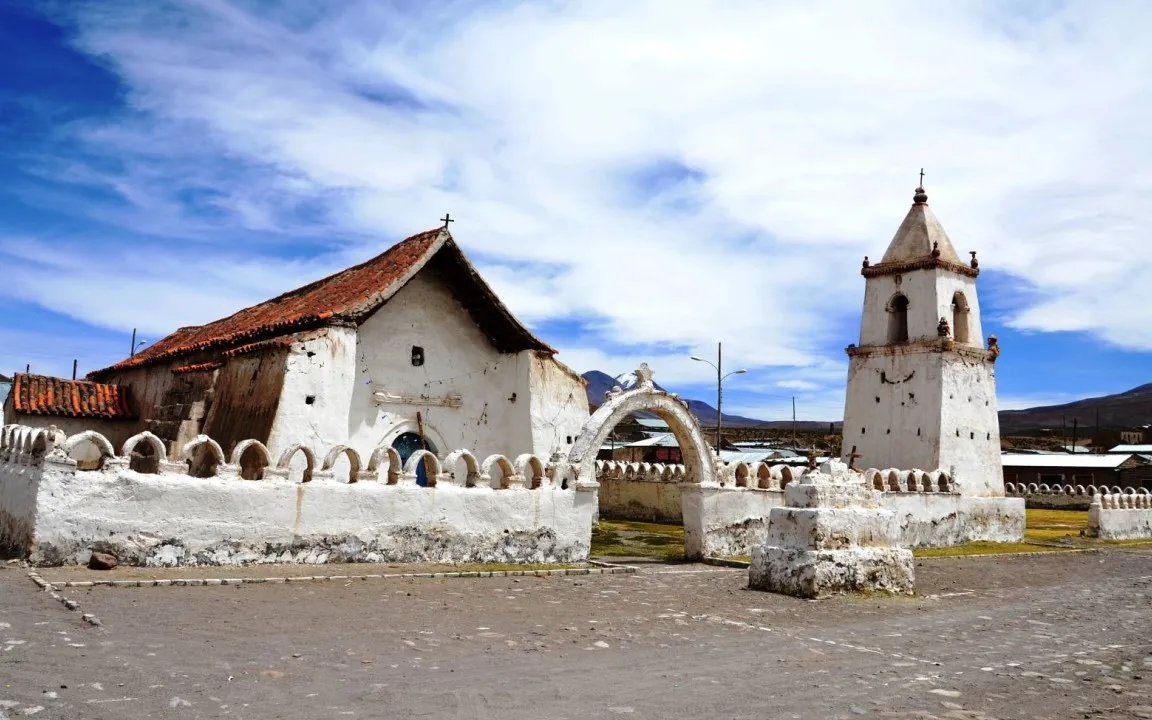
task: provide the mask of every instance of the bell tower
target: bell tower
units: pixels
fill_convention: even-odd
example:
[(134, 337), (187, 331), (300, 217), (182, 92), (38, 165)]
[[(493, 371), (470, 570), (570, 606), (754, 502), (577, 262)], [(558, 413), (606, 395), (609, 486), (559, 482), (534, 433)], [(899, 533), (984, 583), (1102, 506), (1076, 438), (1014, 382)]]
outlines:
[(962, 261), (937, 218), (930, 209), (924, 188), (916, 188), (911, 207), (879, 263), (864, 259), (865, 294), (859, 344), (848, 346), (849, 368), (845, 412), (843, 454), (858, 453), (858, 467), (946, 470), (962, 494), (973, 496), (1000, 496), (1004, 495), (995, 386), (994, 365), (999, 349), (993, 336), (984, 345), (976, 287), (979, 270), (974, 250), (968, 263)]

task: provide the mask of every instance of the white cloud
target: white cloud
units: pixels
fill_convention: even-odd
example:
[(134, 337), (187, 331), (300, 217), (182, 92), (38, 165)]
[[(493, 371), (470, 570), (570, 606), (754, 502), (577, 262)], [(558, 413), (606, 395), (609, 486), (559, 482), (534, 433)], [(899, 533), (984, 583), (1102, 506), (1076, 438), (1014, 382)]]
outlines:
[[(830, 412), (844, 377), (842, 358), (826, 359), (826, 348), (846, 345), (861, 299), (860, 256), (880, 255), (906, 210), (918, 168), (926, 166), (930, 200), (961, 251), (980, 249), (983, 267), (1012, 272), (1028, 289), (1008, 323), (1026, 330), (1087, 330), (1118, 346), (1152, 350), (1142, 279), (1152, 273), (1141, 230), (1152, 221), (1149, 121), (1152, 50), (1143, 37), (1149, 14), (1142, 5), (1067, 3), (1025, 17), (1019, 7), (981, 4), (732, 2), (530, 3), (399, 10), (368, 1), (343, 5), (327, 17), (272, 17), (217, 0), (187, 6), (111, 2), (88, 6), (75, 17), (80, 47), (109, 61), (126, 82), (139, 117), (119, 127), (88, 130), (109, 152), (124, 153), (125, 171), (108, 181), (159, 227), (194, 224), (199, 243), (212, 243), (214, 230), (231, 247), (246, 229), (286, 234), (289, 240), (245, 247), (248, 259), (226, 269), (205, 263), (172, 273), (166, 248), (139, 247), (137, 271), (119, 275), (116, 292), (92, 294), (110, 281), (97, 270), (39, 275), (23, 297), (102, 325), (129, 325), (126, 307), (136, 307), (150, 328), (205, 320), (320, 274), (278, 257), (291, 237), (294, 209), (312, 202), (324, 209), (307, 230), (324, 234), (342, 257), (363, 258), (395, 239), (429, 227), (447, 210), (460, 219), (452, 230), (512, 308), (528, 321), (583, 318), (589, 332), (563, 349), (563, 360), (579, 370), (625, 371), (648, 359), (664, 381), (694, 383), (703, 369), (682, 357), (723, 339), (729, 363), (760, 370), (763, 388), (811, 391)], [(224, 194), (217, 204), (226, 217), (208, 226), (172, 207), (173, 197), (193, 181)], [(691, 169), (691, 181), (653, 194), (629, 180), (672, 167)], [(594, 347), (639, 348), (618, 356)]]

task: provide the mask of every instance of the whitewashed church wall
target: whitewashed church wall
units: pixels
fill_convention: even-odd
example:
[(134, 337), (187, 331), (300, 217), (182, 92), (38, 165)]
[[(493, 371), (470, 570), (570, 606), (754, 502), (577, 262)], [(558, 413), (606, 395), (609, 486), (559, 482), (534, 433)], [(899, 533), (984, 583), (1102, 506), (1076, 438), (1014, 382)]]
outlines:
[[(353, 391), (357, 376), (355, 363), (357, 338), (355, 328), (331, 327), (322, 335), (293, 345), (286, 359), (283, 384), (275, 417), (267, 444), (274, 458), (297, 442), (316, 449), (346, 443), (349, 432), (349, 414), (353, 399)], [(372, 448), (357, 448), (361, 453)]]
[[(531, 353), (500, 354), (448, 289), (428, 274), (417, 275), (382, 308), (360, 326), (347, 431), (349, 445), (367, 450), (390, 441), (402, 431), (415, 431), (416, 412), (420, 410), (424, 427), (441, 439), (440, 453), (456, 447), (480, 447), (510, 455), (530, 447), (538, 456), (533, 441), (529, 384)], [(392, 396), (427, 397), (437, 401), (458, 394), (461, 407), (427, 404), (419, 406), (401, 403), (376, 404), (372, 393), (379, 387)], [(413, 346), (423, 348), (423, 365), (412, 365)]]
[(549, 355), (528, 352), (529, 357), (532, 439), (533, 453), (540, 457), (550, 458), (557, 454), (565, 456), (589, 419), (589, 406), (584, 382), (576, 373)]

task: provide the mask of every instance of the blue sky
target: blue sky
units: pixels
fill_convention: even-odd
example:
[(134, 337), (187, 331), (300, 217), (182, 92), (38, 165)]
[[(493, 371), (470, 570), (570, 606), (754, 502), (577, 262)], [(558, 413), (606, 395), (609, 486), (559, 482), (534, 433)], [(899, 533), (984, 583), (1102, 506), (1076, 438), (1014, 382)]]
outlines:
[(880, 256), (907, 209), (921, 165), (932, 204), (959, 251), (979, 250), (984, 328), (1000, 337), (999, 388), (1001, 407), (1022, 407), (1120, 391), (1152, 380), (1152, 256), (1143, 237), (1152, 215), (1149, 129), (1152, 111), (1152, 51), (1141, 36), (1150, 12), (1140, 3), (924, 3), (660, 2), (483, 3), (339, 2), (308, 10), (289, 2), (18, 2), (0, 4), (0, 295), (0, 373), (24, 368), (67, 376), (76, 357), (83, 373), (126, 355), (134, 326), (150, 341), (181, 325), (206, 322), (371, 256), (451, 211), (455, 236), (506, 302), (576, 369), (624, 373), (646, 359), (663, 385), (711, 401), (710, 368), (686, 359), (725, 343), (726, 362), (750, 369), (727, 385), (726, 410), (772, 419), (788, 415), (795, 394), (802, 418), (833, 419), (842, 411), (846, 345), (855, 342), (863, 293), (860, 258)]

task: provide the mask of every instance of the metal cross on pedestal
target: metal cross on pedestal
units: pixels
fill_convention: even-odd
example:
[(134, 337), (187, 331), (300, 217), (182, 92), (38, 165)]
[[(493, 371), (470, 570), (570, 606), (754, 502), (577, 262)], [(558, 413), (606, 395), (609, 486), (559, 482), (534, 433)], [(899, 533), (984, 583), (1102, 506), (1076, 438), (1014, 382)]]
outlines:
[(849, 461), (848, 469), (855, 470), (856, 468), (855, 463), (858, 458), (862, 455), (856, 452), (858, 446), (852, 445), (851, 452), (846, 455)]
[(442, 229), (448, 229), (449, 223), (456, 221), (451, 218), (449, 213), (446, 213), (445, 217), (440, 219), (444, 224)]
[(817, 455), (814, 446), (807, 454), (808, 463), (806, 467), (810, 470), (813, 470), (817, 469)]

